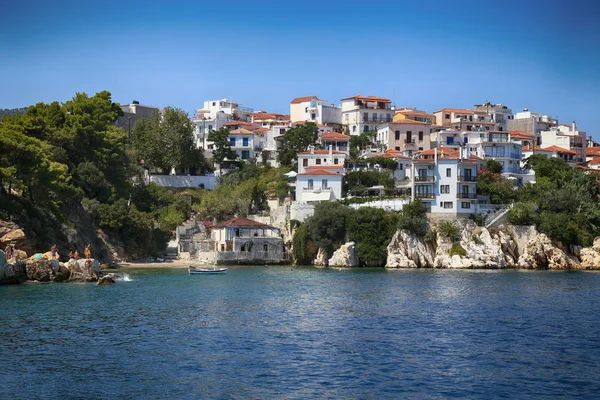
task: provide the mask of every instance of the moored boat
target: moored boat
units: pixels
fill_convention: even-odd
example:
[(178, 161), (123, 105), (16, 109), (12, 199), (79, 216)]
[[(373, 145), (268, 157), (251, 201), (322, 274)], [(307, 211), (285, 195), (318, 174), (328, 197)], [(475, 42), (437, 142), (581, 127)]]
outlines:
[(227, 273), (228, 268), (202, 268), (190, 266), (189, 265), (188, 270), (189, 274), (223, 274)]

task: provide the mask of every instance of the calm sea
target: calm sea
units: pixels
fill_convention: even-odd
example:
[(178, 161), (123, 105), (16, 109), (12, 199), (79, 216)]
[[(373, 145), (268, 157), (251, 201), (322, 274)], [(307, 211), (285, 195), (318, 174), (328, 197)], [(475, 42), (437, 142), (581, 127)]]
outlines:
[(363, 399), (402, 398), (432, 399), (553, 398), (561, 397), (600, 398), (600, 272), (558, 272), (410, 270), (405, 271), (348, 270), (278, 267), (233, 267), (227, 275), (189, 276), (186, 270), (127, 270), (127, 279), (103, 288), (90, 284), (48, 284), (0, 286), (0, 399), (69, 398), (104, 399), (250, 398), (359, 398)]

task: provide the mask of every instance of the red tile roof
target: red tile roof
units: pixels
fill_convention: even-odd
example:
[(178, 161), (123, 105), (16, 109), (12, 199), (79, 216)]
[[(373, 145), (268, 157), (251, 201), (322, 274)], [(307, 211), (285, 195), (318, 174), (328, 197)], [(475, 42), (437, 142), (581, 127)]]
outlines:
[(348, 141), (350, 140), (350, 136), (337, 132), (329, 132), (320, 136), (321, 140), (331, 140), (344, 141)]
[(252, 132), (257, 133), (261, 133), (270, 131), (270, 129), (266, 128), (259, 128), (252, 130)]
[[(329, 150), (314, 150), (314, 154), (317, 155), (324, 155), (329, 154)], [(312, 154), (311, 151), (307, 151), (299, 153), (299, 155), (310, 155)], [(344, 154), (346, 153), (334, 150), (333, 149), (332, 154)]]
[(397, 109), (396, 114), (400, 114), (414, 116), (418, 116), (435, 117), (435, 115), (434, 114), (430, 114), (426, 112), (418, 110), (398, 110)]
[(351, 99), (364, 101), (369, 102), (378, 102), (391, 103), (391, 100), (385, 98), (374, 96), (367, 96), (357, 95), (350, 97), (344, 98), (341, 100), (349, 100)]
[(251, 131), (243, 128), (238, 128), (240, 129), (236, 129), (229, 132), (230, 134), (239, 135), (252, 135), (255, 133)]
[(590, 147), (586, 148), (586, 153), (590, 155), (600, 155), (600, 146), (595, 146), (597, 147)]
[(600, 157), (596, 157), (598, 158), (595, 158), (587, 163), (589, 165), (595, 165), (600, 164)]
[[(458, 150), (453, 148), (443, 147), (439, 147), (441, 148), (437, 148), (437, 153), (439, 157), (442, 152), (446, 155), (454, 155), (458, 156), (459, 154)], [(433, 149), (426, 150), (421, 153), (421, 155), (434, 155), (436, 150), (435, 148)]]
[(340, 176), (340, 174), (325, 170), (321, 169), (317, 169), (319, 170), (312, 170), (308, 172), (303, 173), (297, 175), (306, 175), (311, 176), (315, 175), (319, 176), (326, 175), (331, 175)]
[(253, 125), (252, 123), (243, 121), (233, 121), (225, 123), (225, 126), (229, 126), (244, 125), (248, 126)]
[(544, 149), (540, 147), (536, 146), (524, 145), (526, 146), (522, 146), (522, 151), (538, 151), (549, 152), (553, 152), (550, 150)]
[(552, 145), (554, 146), (549, 146), (545, 148), (544, 149), (544, 150), (549, 151), (556, 152), (561, 154), (565, 154), (576, 155), (576, 152), (560, 147), (556, 146)]
[(392, 124), (401, 124), (420, 125), (430, 125), (430, 124), (426, 122), (418, 121), (407, 119), (400, 119), (400, 120), (389, 122), (390, 126)]
[(307, 102), (313, 100), (320, 100), (315, 96), (306, 96), (302, 97), (295, 98), (289, 103), (292, 104), (298, 104), (303, 102)]
[(213, 226), (215, 228), (232, 227), (239, 227), (260, 228), (274, 228), (272, 226), (255, 221), (246, 218), (240, 217), (236, 217), (226, 221)]

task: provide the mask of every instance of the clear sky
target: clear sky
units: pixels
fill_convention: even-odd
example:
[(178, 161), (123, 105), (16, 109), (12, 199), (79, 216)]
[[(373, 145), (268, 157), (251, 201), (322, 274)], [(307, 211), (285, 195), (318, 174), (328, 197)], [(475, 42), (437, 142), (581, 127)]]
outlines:
[(53, 1), (5, 1), (0, 8), (0, 108), (23, 107), (40, 101), (67, 100), (80, 90), (91, 94), (108, 89), (116, 102), (127, 103), (135, 99), (147, 105), (180, 107), (190, 113), (203, 106), (203, 100), (229, 98), (255, 109), (289, 114), (289, 101), (295, 97), (313, 95), (338, 104), (341, 98), (361, 94), (391, 98), (396, 106), (414, 106), (430, 112), (445, 107), (468, 108), (486, 101), (508, 105), (515, 112), (525, 108), (555, 117), (566, 123), (576, 120), (580, 128), (600, 141), (600, 1), (591, 0), (415, 1), (227, 1)]

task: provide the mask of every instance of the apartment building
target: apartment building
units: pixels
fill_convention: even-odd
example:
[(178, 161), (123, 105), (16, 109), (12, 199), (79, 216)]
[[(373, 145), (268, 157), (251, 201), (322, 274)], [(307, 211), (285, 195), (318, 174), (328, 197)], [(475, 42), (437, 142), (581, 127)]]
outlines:
[(230, 131), (228, 138), (231, 145), (231, 150), (235, 151), (239, 159), (244, 160), (249, 160), (255, 158), (254, 138), (255, 132), (242, 128), (238, 128)]
[(319, 136), (318, 142), (323, 148), (327, 149), (332, 148), (333, 150), (349, 154), (349, 146), (350, 136), (337, 132), (329, 132)]
[(407, 156), (411, 156), (420, 151), (429, 150), (431, 147), (430, 138), (431, 124), (409, 119), (399, 119), (394, 122), (384, 123), (377, 128), (376, 138), (376, 142), (383, 146), (383, 150), (393, 150), (398, 151)]
[(436, 125), (446, 128), (451, 128), (461, 131), (500, 130), (501, 126), (499, 128), (497, 123), (493, 121), (490, 115), (483, 111), (477, 111), (466, 109), (461, 109), (445, 108), (434, 112), (436, 119)]
[(537, 146), (541, 145), (541, 140), (539, 136), (540, 132), (549, 130), (558, 125), (558, 121), (550, 116), (529, 111), (526, 107), (522, 112), (518, 112), (513, 115), (513, 118), (507, 121), (507, 128), (509, 131), (516, 130), (524, 132), (536, 136)]
[(341, 107), (342, 117), (342, 124), (350, 135), (360, 135), (361, 133), (375, 131), (380, 124), (392, 122), (394, 112), (391, 106), (391, 100), (385, 98), (373, 96), (364, 96), (359, 95), (342, 99)]
[(312, 145), (309, 151), (298, 153), (298, 173), (304, 173), (311, 169), (325, 169), (343, 173), (344, 171), (344, 164), (348, 156), (345, 152), (337, 151), (330, 147), (329, 149), (323, 150), (317, 150)]
[(483, 160), (475, 156), (466, 156), (464, 149), (442, 148), (426, 150), (417, 158), (413, 159), (411, 172), (412, 182), (412, 199), (421, 201), (429, 212), (435, 214), (465, 216), (477, 212), (477, 175)]
[(120, 105), (121, 110), (123, 111), (124, 115), (119, 117), (115, 123), (115, 125), (130, 133), (134, 126), (137, 121), (141, 119), (150, 119), (154, 117), (155, 113), (159, 112), (159, 109), (156, 107), (148, 106), (139, 104), (139, 102), (134, 100), (131, 104), (124, 104)]
[(472, 111), (480, 113), (485, 113), (489, 117), (489, 121), (495, 123), (495, 129), (501, 131), (508, 131), (508, 121), (513, 118), (512, 114), (512, 110), (506, 106), (502, 104), (493, 104), (487, 101), (483, 104), (475, 104)]
[(298, 172), (296, 186), (296, 201), (311, 204), (322, 201), (333, 201), (342, 198), (342, 180), (345, 172), (344, 165), (347, 155), (345, 152), (336, 151), (331, 147), (327, 150), (316, 150), (313, 146), (309, 151), (298, 154)]
[(548, 158), (558, 158), (563, 160), (573, 167), (577, 166), (576, 158), (577, 152), (560, 147), (554, 145), (542, 148), (537, 146), (530, 145), (526, 145), (522, 147), (522, 161), (521, 166), (523, 167), (526, 160), (530, 157), (534, 155), (542, 155)]
[(290, 116), (285, 115), (277, 113), (267, 113), (263, 111), (255, 112), (255, 113), (251, 114), (251, 122), (259, 125), (266, 128), (276, 125), (289, 125), (290, 121)]
[(323, 125), (330, 126), (336, 129), (340, 129), (342, 120), (341, 113), (341, 108), (337, 107), (333, 104), (330, 105), (326, 100), (322, 100), (315, 96), (307, 96), (295, 98), (290, 102), (290, 119), (294, 122), (313, 122), (319, 125)]
[(549, 130), (540, 132), (541, 145), (540, 147), (545, 148), (551, 146), (557, 146), (575, 153), (575, 163), (585, 163), (586, 159), (587, 137), (586, 133), (578, 130), (575, 121), (570, 125), (562, 124), (552, 128)]
[(192, 120), (195, 126), (194, 136), (198, 147), (205, 149), (211, 149), (213, 144), (208, 141), (208, 133), (213, 130), (217, 130), (225, 126), (227, 122), (236, 121), (243, 121), (247, 122), (251, 121), (251, 116), (254, 111), (250, 108), (244, 107), (237, 103), (224, 99), (219, 100), (213, 100), (205, 101), (202, 109), (198, 109), (196, 114), (193, 115)]

